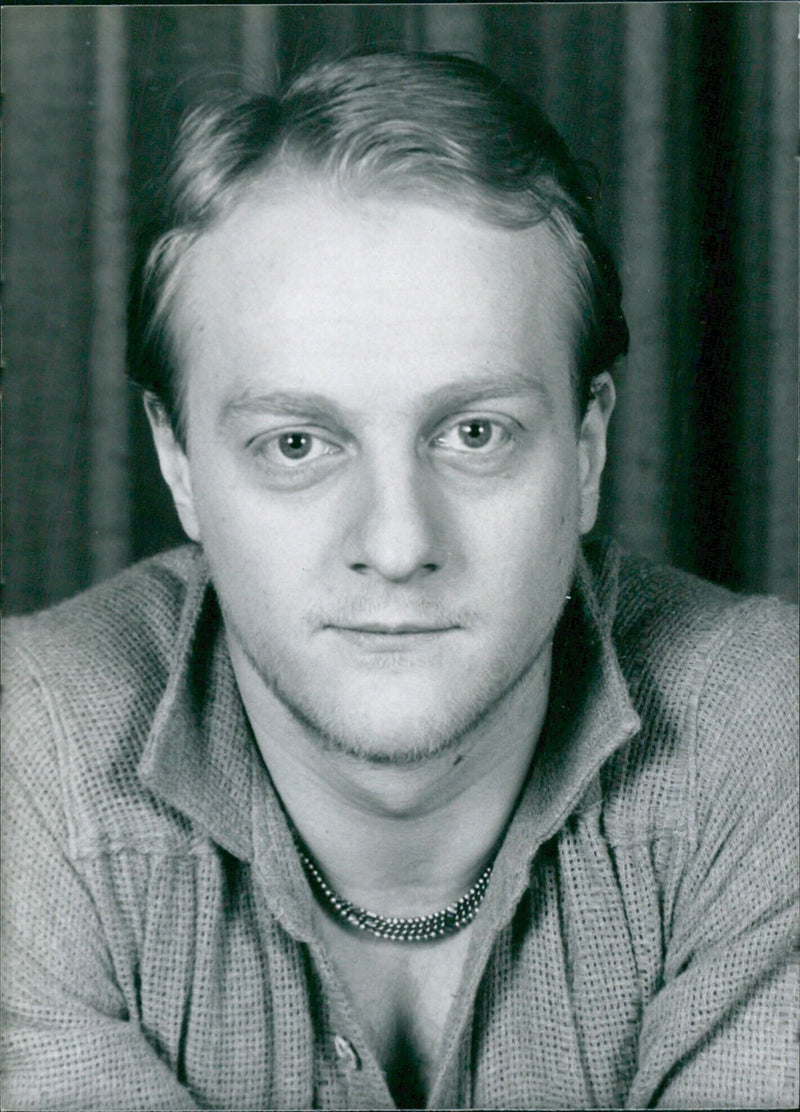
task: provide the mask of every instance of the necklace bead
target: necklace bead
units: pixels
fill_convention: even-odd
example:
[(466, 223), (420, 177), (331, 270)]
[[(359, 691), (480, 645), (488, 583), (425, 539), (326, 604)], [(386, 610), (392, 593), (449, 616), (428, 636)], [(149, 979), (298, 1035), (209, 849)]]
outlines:
[(367, 932), (380, 939), (401, 942), (433, 941), (458, 932), (472, 921), (479, 910), (486, 892), (493, 867), (493, 861), (488, 865), (465, 895), (455, 903), (428, 915), (407, 917), (384, 916), (353, 904), (333, 891), (296, 837), (297, 848), (304, 870), (312, 888), (335, 915), (355, 928)]

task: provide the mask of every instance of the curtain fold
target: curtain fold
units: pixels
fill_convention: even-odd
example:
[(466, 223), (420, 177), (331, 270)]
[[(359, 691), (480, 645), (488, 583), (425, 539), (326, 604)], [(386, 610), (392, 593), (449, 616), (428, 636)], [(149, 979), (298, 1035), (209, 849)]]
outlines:
[(797, 596), (797, 345), (796, 10), (787, 3), (559, 4), (20, 6), (4, 10), (5, 136), (5, 590), (8, 611), (28, 610), (57, 600), (182, 537), (154, 459), (139, 401), (125, 383), (125, 300), (130, 266), (145, 241), (148, 202), (184, 109), (219, 87), (274, 90), (279, 78), (319, 53), (385, 45), (466, 53), (486, 63), (541, 101), (577, 156), (596, 165), (600, 180), (600, 223), (619, 260), (632, 339), (630, 356), (620, 376), (601, 522), (632, 548), (737, 588)]
[(667, 10), (663, 5), (628, 4), (624, 10), (621, 225), (623, 230), (620, 258), (624, 308), (631, 336), (627, 369), (620, 387), (616, 417), (613, 522), (623, 542), (662, 561), (669, 558), (670, 464), (672, 433), (670, 414), (669, 319), (670, 287), (667, 95), (668, 69)]
[(797, 536), (798, 514), (797, 485), (798, 435), (797, 409), (798, 335), (797, 132), (797, 38), (794, 6), (776, 3), (769, 6), (769, 37), (765, 61), (769, 75), (767, 118), (770, 131), (769, 154), (770, 158), (768, 226), (769, 276), (764, 296), (769, 342), (764, 352), (769, 384), (769, 410), (767, 435), (763, 447), (768, 459), (766, 561), (757, 561), (751, 579), (763, 589), (790, 596), (797, 590)]
[(130, 550), (130, 505), (125, 323), (129, 265), (127, 144), (128, 122), (127, 49), (123, 9), (101, 5), (92, 11), (94, 23), (93, 172), (90, 201), (91, 281), (90, 338), (88, 364), (89, 394), (89, 448), (88, 490), (89, 576), (92, 582), (104, 579), (128, 563)]

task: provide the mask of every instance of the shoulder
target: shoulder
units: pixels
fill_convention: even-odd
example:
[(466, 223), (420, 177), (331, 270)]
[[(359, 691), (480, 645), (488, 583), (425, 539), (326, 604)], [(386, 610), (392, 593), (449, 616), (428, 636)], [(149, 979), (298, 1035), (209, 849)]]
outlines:
[(198, 558), (197, 551), (187, 546), (141, 562), (111, 579), (56, 606), (32, 615), (8, 619), (3, 626), (3, 678), (8, 699), (15, 700), (31, 680), (46, 684), (71, 701), (82, 702), (99, 694), (103, 703), (120, 696), (132, 685), (141, 690), (158, 690), (163, 682), (189, 582)]
[(111, 623), (113, 633), (117, 632), (113, 619), (125, 616), (136, 618), (136, 610), (152, 602), (165, 604), (171, 610), (176, 602), (179, 610), (187, 586), (203, 559), (198, 545), (187, 544), (140, 561), (99, 584), (48, 608), (30, 614), (8, 618), (4, 623), (4, 636), (13, 644), (35, 641), (44, 645), (58, 640), (61, 635), (72, 635), (77, 628), (83, 637), (89, 638), (93, 632), (102, 633), (104, 627)]
[(638, 558), (620, 556), (617, 570), (612, 638), (631, 698), (643, 724), (640, 733), (616, 756), (609, 771), (620, 820), (629, 828), (680, 831), (691, 841), (721, 806), (732, 822), (736, 815), (763, 813), (768, 800), (796, 793), (798, 708), (798, 625), (796, 608), (775, 598), (739, 595), (672, 568), (657, 566)]
[(39, 614), (9, 619), (3, 629), (3, 662), (4, 774), (10, 774), (45, 811), (48, 807), (71, 814), (102, 811), (109, 798), (127, 796), (132, 804), (140, 791), (135, 770), (174, 662), (177, 635), (188, 589), (202, 575), (200, 551), (190, 546), (146, 560), (90, 590)]
[(614, 630), (615, 641), (624, 655), (632, 646), (639, 650), (646, 646), (656, 658), (667, 658), (675, 652), (689, 651), (697, 644), (706, 645), (719, 637), (742, 636), (747, 640), (777, 634), (784, 650), (791, 653), (797, 645), (797, 608), (774, 597), (739, 594), (672, 567), (657, 565), (641, 558), (620, 553), (619, 558)]
[(659, 706), (682, 714), (693, 713), (697, 729), (728, 729), (733, 723), (731, 716), (741, 719), (757, 707), (757, 713), (779, 721), (791, 733), (796, 724), (798, 640), (798, 616), (796, 607), (772, 597), (739, 595), (672, 568), (657, 566), (638, 558), (621, 556), (612, 636), (620, 663), (635, 699), (658, 697)]

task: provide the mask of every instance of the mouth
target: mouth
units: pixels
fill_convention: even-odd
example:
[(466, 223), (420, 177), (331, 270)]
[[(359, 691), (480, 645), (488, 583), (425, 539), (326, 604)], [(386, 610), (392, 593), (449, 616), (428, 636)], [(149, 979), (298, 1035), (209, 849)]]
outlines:
[(372, 652), (402, 652), (433, 645), (446, 635), (460, 628), (456, 626), (429, 625), (415, 622), (364, 622), (352, 625), (330, 625), (326, 627), (352, 646)]
[(445, 633), (458, 627), (453, 626), (426, 625), (422, 623), (406, 622), (390, 623), (366, 622), (347, 626), (339, 626), (331, 627), (343, 632), (371, 634), (379, 636), (395, 636), (404, 635)]

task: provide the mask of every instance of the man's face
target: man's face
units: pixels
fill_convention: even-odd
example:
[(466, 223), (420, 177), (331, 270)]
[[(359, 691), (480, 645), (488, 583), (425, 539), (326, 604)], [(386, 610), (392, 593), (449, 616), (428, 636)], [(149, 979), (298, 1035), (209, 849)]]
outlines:
[(234, 655), (256, 673), (268, 698), (277, 698), (329, 745), (373, 759), (400, 761), (446, 748), (539, 672), (572, 578), (578, 539), (594, 522), (609, 407), (595, 407), (577, 428), (571, 381), (577, 332), (576, 300), (564, 257), (544, 226), (512, 233), (449, 211), (403, 201), (357, 206), (309, 192), (294, 199), (251, 198), (197, 242), (186, 261), (176, 312), (176, 334), (182, 357), (188, 437), (185, 457), (164, 425), (155, 427), (157, 444), (185, 529), (206, 551)]

